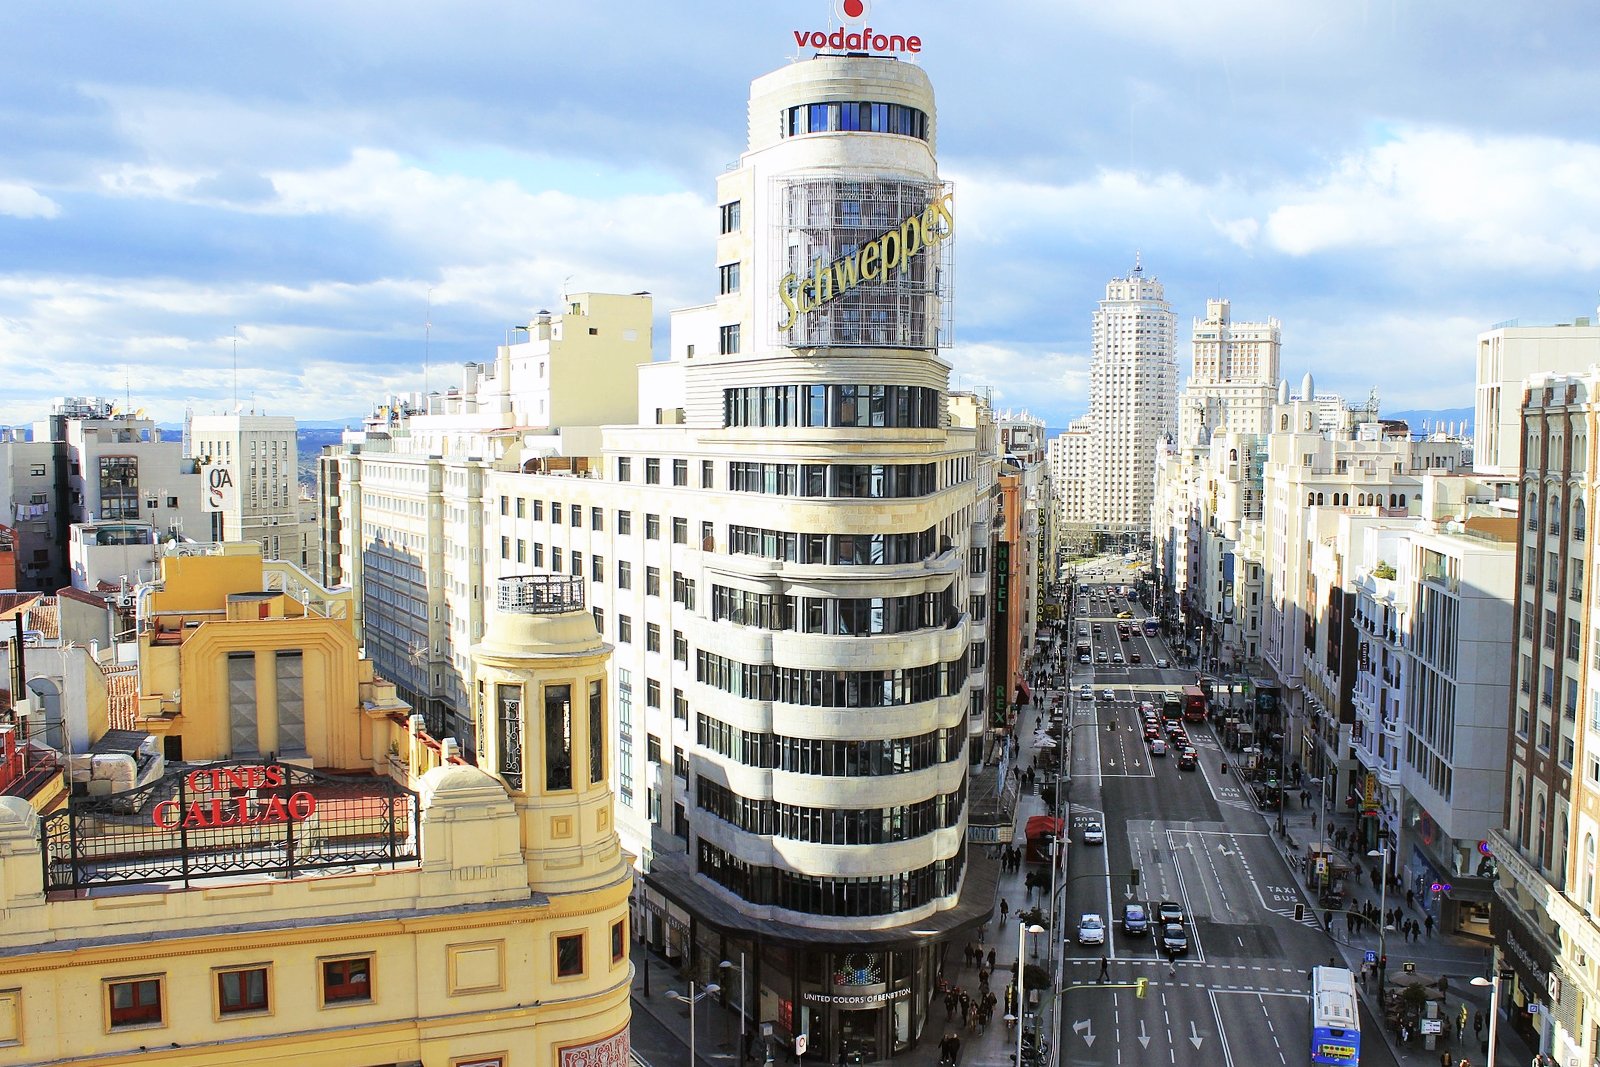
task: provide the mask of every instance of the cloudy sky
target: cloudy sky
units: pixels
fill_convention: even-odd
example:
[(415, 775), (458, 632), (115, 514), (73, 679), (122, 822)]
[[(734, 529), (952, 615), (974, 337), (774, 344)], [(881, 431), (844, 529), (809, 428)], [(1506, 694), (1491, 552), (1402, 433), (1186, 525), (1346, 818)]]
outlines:
[[(0, 47), (0, 423), (28, 422), (60, 393), (124, 396), (163, 420), (233, 408), (232, 350), (237, 335), (240, 401), (307, 419), (356, 417), (386, 393), (421, 388), (427, 321), (435, 386), (446, 364), (487, 357), (509, 327), (570, 291), (651, 291), (657, 296), (657, 353), (665, 347), (665, 311), (713, 294), (714, 176), (742, 151), (748, 81), (794, 55), (793, 30), (828, 26), (830, 0), (537, 3), (130, 3), (17, 0)], [(1089, 317), (1109, 278), (1127, 271), (1137, 249), (1178, 313), (1181, 338), (1209, 295), (1231, 298), (1236, 318), (1282, 320), (1285, 376), (1362, 398), (1376, 385), (1387, 409), (1470, 405), (1474, 334), (1504, 319), (1549, 323), (1595, 313), (1600, 286), (1600, 9), (1588, 0), (1519, 4), (1422, 0), (1018, 0), (1010, 3), (874, 0), (872, 25), (920, 36), (940, 107), (940, 160), (963, 212), (955, 265), (955, 377), (1059, 425), (1087, 407)]]

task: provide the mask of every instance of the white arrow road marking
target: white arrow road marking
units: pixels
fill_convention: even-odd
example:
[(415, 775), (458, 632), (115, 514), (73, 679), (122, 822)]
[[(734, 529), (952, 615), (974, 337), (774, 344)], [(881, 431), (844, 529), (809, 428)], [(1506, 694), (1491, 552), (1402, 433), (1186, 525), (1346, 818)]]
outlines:
[(1198, 1033), (1195, 1022), (1191, 1020), (1191, 1035), (1189, 1039), (1197, 1050), (1201, 1047), (1203, 1039)]
[(1141, 1018), (1139, 1028), (1139, 1034), (1137, 1039), (1143, 1048), (1148, 1048), (1150, 1038), (1145, 1031), (1145, 1022)]
[(1088, 1019), (1073, 1022), (1073, 1031), (1083, 1038), (1088, 1046), (1092, 1047), (1095, 1038), (1092, 1032), (1092, 1021)]

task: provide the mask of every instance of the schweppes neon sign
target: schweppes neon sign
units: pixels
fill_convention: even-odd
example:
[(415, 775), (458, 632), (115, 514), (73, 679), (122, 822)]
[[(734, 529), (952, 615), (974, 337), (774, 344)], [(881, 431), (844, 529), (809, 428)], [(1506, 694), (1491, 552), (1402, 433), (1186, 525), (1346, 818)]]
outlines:
[(779, 331), (790, 329), (804, 316), (866, 282), (888, 277), (891, 272), (910, 263), (912, 257), (950, 238), (954, 233), (953, 194), (945, 194), (933, 200), (921, 213), (911, 216), (850, 253), (830, 262), (818, 256), (805, 278), (789, 272), (778, 283), (779, 296), (786, 309), (785, 317), (778, 327)]

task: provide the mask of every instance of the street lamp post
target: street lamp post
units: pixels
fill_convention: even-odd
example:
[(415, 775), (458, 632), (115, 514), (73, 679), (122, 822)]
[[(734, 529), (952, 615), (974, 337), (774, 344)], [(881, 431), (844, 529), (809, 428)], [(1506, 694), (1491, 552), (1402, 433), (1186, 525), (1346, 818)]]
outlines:
[[(739, 1048), (742, 1062), (748, 1055), (747, 1043), (748, 1039), (745, 991), (745, 951), (740, 950), (738, 964), (740, 980), (739, 987), (739, 1010), (741, 1026)], [(722, 960), (718, 966), (724, 970), (735, 965), (730, 960)]]
[(1029, 925), (1023, 920), (1018, 927), (1017, 1008), (1019, 1023), (1017, 1030), (1016, 1057), (1016, 1067), (1022, 1067), (1022, 1051), (1025, 1026), (1020, 1023), (1026, 1018), (1026, 991), (1024, 959), (1026, 936), (1030, 934), (1036, 935), (1045, 932), (1044, 927), (1037, 924)]
[(1490, 1007), (1488, 1047), (1486, 1067), (1494, 1067), (1496, 1060), (1496, 1048), (1497, 1020), (1499, 1011), (1501, 974), (1498, 970), (1491, 979), (1480, 976), (1471, 978), (1471, 985), (1491, 988), (1491, 1003)]
[(670, 999), (687, 1002), (689, 1006), (690, 1036), (690, 1067), (698, 1067), (696, 1051), (696, 1018), (695, 1007), (698, 1002), (720, 991), (720, 986), (716, 983), (709, 983), (696, 993), (696, 983), (691, 980), (689, 984), (689, 992), (687, 996), (675, 990), (668, 990), (665, 995)]
[(1371, 850), (1366, 854), (1371, 858), (1380, 858), (1380, 885), (1379, 960), (1385, 960), (1386, 933), (1388, 926), (1388, 919), (1386, 907), (1386, 892), (1389, 879), (1389, 847), (1385, 844), (1378, 850)]

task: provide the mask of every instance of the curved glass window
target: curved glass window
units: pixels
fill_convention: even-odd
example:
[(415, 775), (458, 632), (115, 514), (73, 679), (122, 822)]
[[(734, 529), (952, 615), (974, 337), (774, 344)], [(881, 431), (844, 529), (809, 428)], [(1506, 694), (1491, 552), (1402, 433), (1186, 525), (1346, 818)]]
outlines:
[(927, 139), (927, 115), (922, 110), (901, 104), (854, 101), (828, 101), (792, 106), (785, 111), (782, 124), (784, 137), (831, 132), (878, 132)]
[(802, 913), (835, 916), (860, 916), (890, 914), (915, 908), (958, 892), (967, 855), (964, 841), (956, 855), (903, 874), (872, 877), (834, 877), (816, 876), (749, 863), (702, 839), (698, 842), (697, 872), (751, 903), (771, 905)]
[(963, 655), (952, 661), (912, 667), (859, 671), (798, 668), (746, 664), (702, 650), (697, 653), (697, 680), (711, 688), (753, 700), (776, 700), (803, 706), (847, 708), (894, 707), (936, 699), (962, 693), (967, 679), (967, 657)]
[(791, 773), (838, 777), (880, 777), (914, 772), (964, 759), (968, 747), (965, 727), (957, 726), (909, 737), (859, 740), (833, 740), (775, 735), (742, 730), (704, 713), (697, 713), (696, 741), (702, 748), (743, 765), (766, 769), (778, 769)]
[(915, 838), (958, 825), (965, 807), (967, 786), (964, 782), (955, 791), (911, 804), (884, 808), (830, 808), (782, 803), (767, 799), (744, 797), (721, 784), (702, 777), (696, 781), (697, 807), (748, 833), (819, 844), (865, 845), (890, 843)]
[(769, 559), (800, 563), (838, 565), (891, 565), (920, 562), (934, 555), (938, 544), (935, 527), (916, 533), (882, 534), (837, 534), (803, 533), (730, 525), (728, 553), (751, 555)]
[(786, 496), (887, 499), (926, 496), (938, 491), (937, 465), (933, 463), (907, 464), (814, 464), (729, 461), (728, 488), (736, 492), (752, 492)]
[(943, 627), (952, 623), (956, 617), (953, 585), (938, 593), (924, 593), (895, 597), (837, 598), (797, 597), (786, 594), (768, 594), (715, 585), (712, 591), (712, 619), (765, 629), (856, 636), (901, 633)]
[(724, 425), (728, 427), (831, 427), (938, 428), (941, 424), (940, 391), (931, 388), (899, 385), (863, 384), (811, 384), (741, 387), (724, 390)]

